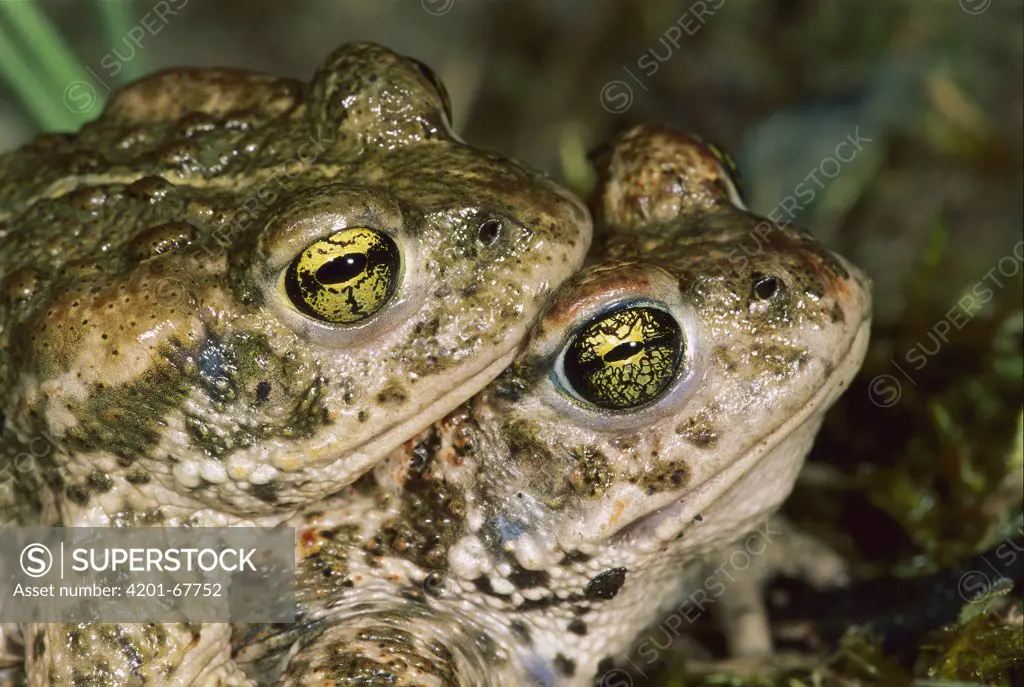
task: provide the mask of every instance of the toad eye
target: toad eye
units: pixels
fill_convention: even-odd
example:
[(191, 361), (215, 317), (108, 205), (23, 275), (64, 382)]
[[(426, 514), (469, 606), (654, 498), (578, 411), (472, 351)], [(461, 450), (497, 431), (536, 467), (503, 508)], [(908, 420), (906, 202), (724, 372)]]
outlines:
[(586, 323), (573, 335), (556, 364), (556, 379), (569, 395), (604, 409), (620, 410), (632, 409), (653, 401), (667, 388), (676, 376), (683, 358), (684, 339), (680, 325), (668, 311), (648, 305), (628, 305), (602, 313)]
[(301, 312), (318, 320), (333, 324), (355, 324), (367, 319), (381, 309), (395, 293), (401, 264), (399, 249), (393, 239), (380, 231), (368, 228), (347, 228), (309, 244), (289, 265), (284, 276), (284, 289), (292, 304)]

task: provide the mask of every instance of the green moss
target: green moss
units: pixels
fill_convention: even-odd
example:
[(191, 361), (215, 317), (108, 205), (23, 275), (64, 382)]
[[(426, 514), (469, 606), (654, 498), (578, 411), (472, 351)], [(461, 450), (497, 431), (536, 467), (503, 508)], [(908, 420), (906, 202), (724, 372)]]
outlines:
[(1014, 624), (1008, 623), (993, 613), (982, 613), (959, 625), (942, 629), (932, 634), (923, 644), (920, 661), (927, 666), (922, 672), (929, 678), (943, 680), (970, 681), (988, 685), (1009, 687), (1021, 683), (1024, 678), (1024, 624), (1018, 621)]

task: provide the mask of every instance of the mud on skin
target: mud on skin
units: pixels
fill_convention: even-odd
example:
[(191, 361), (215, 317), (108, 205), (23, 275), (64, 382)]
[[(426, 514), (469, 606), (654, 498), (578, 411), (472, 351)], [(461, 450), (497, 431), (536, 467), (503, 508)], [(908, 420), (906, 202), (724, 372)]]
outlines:
[[(480, 389), (508, 364), (550, 290), (578, 269), (590, 242), (590, 218), (582, 203), (546, 178), (505, 158), (470, 147), (453, 135), (445, 88), (425, 65), (372, 44), (349, 44), (332, 53), (308, 83), (228, 69), (170, 70), (148, 77), (115, 94), (102, 115), (77, 133), (46, 135), (0, 158), (0, 399), (4, 468), (32, 445), (31, 464), (0, 492), (0, 521), (7, 524), (122, 525), (272, 525), (354, 481), (398, 446)], [(230, 662), (226, 626), (166, 626), (154, 633), (117, 626), (24, 628), (30, 671), (39, 684), (119, 684), (134, 676), (208, 684), (239, 675)]]
[[(303, 534), (299, 554), (303, 623), (286, 632), (266, 628), (236, 642), (239, 662), (292, 686), (322, 680), (341, 685), (588, 685), (628, 654), (642, 632), (683, 601), (746, 534), (762, 526), (788, 494), (825, 412), (845, 388), (864, 357), (870, 314), (869, 283), (860, 271), (801, 231), (777, 227), (746, 211), (720, 152), (667, 128), (641, 125), (611, 141), (596, 160), (601, 181), (594, 199), (599, 240), (587, 266), (552, 295), (520, 356), (486, 389), (352, 485), (293, 521)], [(757, 602), (757, 579), (737, 579), (718, 600), (734, 653), (752, 655), (771, 649)], [(799, 556), (775, 541), (773, 553), (796, 565)]]

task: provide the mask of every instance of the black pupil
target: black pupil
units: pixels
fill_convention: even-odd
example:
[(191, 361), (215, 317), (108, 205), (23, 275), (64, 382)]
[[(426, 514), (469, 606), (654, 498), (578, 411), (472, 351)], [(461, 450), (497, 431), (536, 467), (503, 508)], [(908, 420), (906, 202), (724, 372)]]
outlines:
[(478, 230), (478, 236), (480, 241), (486, 245), (490, 245), (496, 241), (500, 233), (501, 227), (501, 223), (496, 220), (489, 220), (481, 224)]
[(609, 363), (626, 360), (630, 358), (643, 349), (642, 342), (630, 341), (618, 345), (610, 351), (604, 357), (604, 361)]
[(760, 298), (764, 300), (770, 299), (776, 294), (778, 287), (778, 281), (773, 277), (765, 277), (755, 281), (754, 288), (755, 294)]
[(349, 253), (338, 257), (320, 267), (316, 273), (317, 280), (322, 284), (334, 284), (346, 282), (363, 273), (367, 265), (367, 256), (362, 253)]

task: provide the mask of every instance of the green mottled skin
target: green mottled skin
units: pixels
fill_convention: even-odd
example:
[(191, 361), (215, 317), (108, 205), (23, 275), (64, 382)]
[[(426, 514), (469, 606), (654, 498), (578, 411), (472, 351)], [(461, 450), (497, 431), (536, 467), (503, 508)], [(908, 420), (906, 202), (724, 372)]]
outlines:
[[(590, 218), (583, 204), (548, 179), (501, 156), (469, 147), (451, 133), (444, 90), (420, 64), (374, 44), (350, 44), (333, 52), (308, 83), (234, 70), (172, 70), (153, 75), (115, 94), (101, 116), (75, 134), (43, 136), (0, 158), (0, 522), (84, 525), (169, 525), (276, 524), (357, 479), (390, 452), (480, 389), (509, 363), (551, 289), (579, 268), (590, 241)], [(169, 625), (151, 653), (126, 628), (109, 627), (128, 638), (112, 656), (100, 634), (57, 625), (24, 629), (34, 684), (125, 684), (130, 677), (167, 672), (163, 679), (210, 684), (234, 678), (222, 625), (189, 630)], [(305, 246), (347, 225), (388, 232), (402, 255), (399, 281), (389, 302), (357, 326), (326, 325), (297, 311), (278, 284), (286, 267)]]
[[(554, 293), (516, 362), (477, 396), (333, 498), (292, 522), (303, 531), (300, 552), (302, 624), (283, 632), (265, 631), (239, 640), (241, 665), (267, 672), (272, 657), (298, 639), (302, 657), (266, 679), (292, 686), (323, 680), (335, 685), (586, 686), (643, 642), (642, 631), (681, 603), (701, 582), (736, 541), (765, 522), (788, 494), (823, 415), (850, 381), (865, 352), (870, 308), (869, 283), (859, 271), (799, 230), (776, 227), (741, 208), (717, 159), (691, 139), (664, 128), (638, 127), (613, 140), (597, 163), (601, 180), (595, 200), (600, 242), (586, 267)], [(577, 399), (558, 386), (557, 354), (591, 318), (611, 305), (638, 301), (659, 304), (675, 316), (686, 338), (686, 358), (666, 390), (648, 405), (621, 411), (604, 410)], [(382, 656), (396, 640), (404, 653), (422, 659), (375, 666), (372, 680), (353, 677), (354, 656)], [(408, 614), (408, 638), (387, 641), (357, 633), (400, 612)], [(743, 598), (739, 579), (719, 599), (723, 608)], [(329, 628), (310, 642), (306, 624)], [(446, 652), (423, 649), (444, 636)], [(773, 290), (761, 282), (766, 275), (776, 278)], [(606, 684), (627, 684), (613, 673)]]
[[(497, 372), (473, 379), (511, 353), (549, 289), (576, 269), (588, 242), (589, 219), (580, 205), (551, 183), (503, 158), (465, 146), (450, 134), (439, 94), (412, 62), (374, 45), (353, 45), (334, 52), (309, 85), (247, 73), (215, 70), (164, 72), (118, 93), (101, 117), (74, 136), (45, 136), (0, 159), (0, 372), (6, 433), (28, 442), (45, 430), (72, 459), (58, 458), (68, 485), (81, 481), (80, 465), (114, 471), (118, 460), (155, 473), (154, 483), (218, 511), (244, 517), (283, 512), (330, 493), (351, 481), (381, 456), (480, 387)], [(405, 255), (404, 279), (390, 305), (358, 327), (326, 326), (300, 315), (275, 286), (281, 270), (304, 245), (344, 224), (391, 230)], [(498, 239), (486, 246), (476, 235), (483, 219), (502, 221)], [(250, 490), (248, 476), (259, 464), (266, 467), (259, 484), (273, 484), (273, 499)], [(194, 478), (212, 459), (228, 466), (226, 479)], [(187, 509), (168, 515), (170, 521), (192, 517)], [(100, 506), (109, 517), (121, 506), (112, 502)]]

